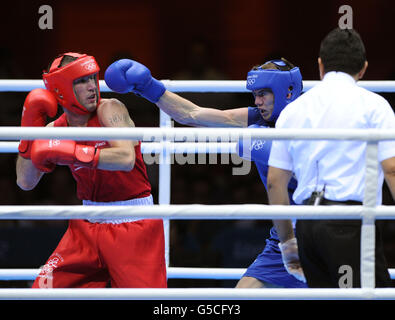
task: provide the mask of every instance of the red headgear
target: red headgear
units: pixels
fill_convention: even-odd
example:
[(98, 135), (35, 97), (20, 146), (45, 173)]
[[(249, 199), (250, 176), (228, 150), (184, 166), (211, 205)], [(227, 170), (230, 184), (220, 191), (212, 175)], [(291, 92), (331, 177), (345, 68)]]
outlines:
[[(99, 67), (93, 56), (89, 56), (85, 54), (81, 54), (69, 52), (70, 53), (64, 53), (54, 60), (50, 67), (49, 71), (44, 71), (43, 78), (46, 88), (54, 94), (59, 104), (69, 110), (78, 114), (88, 114), (89, 112), (84, 106), (80, 104), (75, 95), (73, 87), (73, 81), (79, 78), (91, 75), (96, 73), (98, 104), (100, 99), (99, 81), (98, 77)], [(60, 68), (59, 66), (64, 56), (71, 56), (77, 58), (77, 59)]]

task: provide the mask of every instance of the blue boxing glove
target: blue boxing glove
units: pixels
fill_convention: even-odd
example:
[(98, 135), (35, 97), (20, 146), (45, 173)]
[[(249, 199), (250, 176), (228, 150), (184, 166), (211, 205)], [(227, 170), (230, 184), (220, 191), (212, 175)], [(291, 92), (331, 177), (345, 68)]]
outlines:
[(105, 72), (105, 81), (109, 88), (115, 92), (122, 93), (132, 92), (145, 98), (154, 103), (158, 102), (160, 98), (164, 93), (166, 89), (164, 85), (159, 81), (157, 79), (153, 78), (149, 69), (143, 65), (133, 60), (127, 59), (122, 59), (117, 61), (116, 61), (109, 66)]
[[(246, 160), (258, 162), (267, 165), (269, 158), (271, 147), (271, 140), (267, 141), (262, 139), (253, 139), (245, 137), (239, 140), (237, 146), (238, 155), (242, 158)], [(263, 129), (268, 127), (264, 126), (261, 126), (254, 124), (247, 127), (249, 128), (261, 128)]]

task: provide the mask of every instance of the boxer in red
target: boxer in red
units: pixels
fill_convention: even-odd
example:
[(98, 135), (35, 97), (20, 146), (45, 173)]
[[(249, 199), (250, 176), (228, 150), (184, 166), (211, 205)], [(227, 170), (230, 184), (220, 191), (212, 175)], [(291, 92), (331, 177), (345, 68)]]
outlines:
[[(119, 219), (70, 220), (68, 229), (33, 284), (33, 288), (96, 288), (105, 287), (109, 281), (112, 287), (167, 287), (163, 221), (158, 219), (124, 218)], [(38, 184), (43, 175), (54, 170), (57, 165), (68, 165), (77, 185), (77, 195), (84, 205), (153, 205), (151, 189), (141, 152), (141, 142), (124, 140), (108, 141), (77, 141), (49, 139), (51, 140), (22, 140), (19, 145), (19, 153), (16, 165), (17, 185), (24, 190), (31, 190)], [(45, 126), (47, 116), (55, 117), (59, 103), (65, 113), (46, 126), (51, 127), (135, 127), (126, 107), (118, 99), (100, 99), (98, 74), (99, 68), (93, 56), (69, 52), (57, 57), (43, 74), (46, 89), (34, 89), (27, 96), (24, 104), (21, 123), (22, 126)]]

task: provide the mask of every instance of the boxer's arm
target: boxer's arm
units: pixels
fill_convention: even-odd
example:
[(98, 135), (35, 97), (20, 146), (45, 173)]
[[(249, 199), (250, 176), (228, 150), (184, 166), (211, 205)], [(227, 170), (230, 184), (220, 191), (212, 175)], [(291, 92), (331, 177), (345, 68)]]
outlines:
[[(269, 166), (267, 182), (267, 189), (269, 201), (269, 205), (289, 205), (288, 184), (292, 176), (292, 172), (287, 170), (282, 169)], [(292, 226), (291, 220), (273, 220), (273, 223), (276, 228), (280, 241), (284, 242), (294, 237), (294, 234)]]
[[(26, 159), (19, 155), (18, 155), (16, 163), (16, 174), (17, 178), (16, 182), (19, 187), (23, 190), (28, 191), (34, 189), (37, 185), (41, 179), (45, 172), (40, 171), (35, 167), (30, 159)], [(53, 127), (53, 121), (46, 126), (49, 127)]]
[[(273, 224), (276, 229), (280, 241), (279, 246), (281, 252), (284, 265), (287, 272), (296, 278), (301, 281), (306, 282), (303, 270), (301, 266), (298, 251), (298, 246), (293, 229), (292, 220), (273, 220)], [(269, 166), (268, 177), (268, 196), (270, 205), (289, 205), (288, 185), (292, 175), (292, 171), (282, 169)]]
[(247, 127), (248, 123), (248, 107), (223, 110), (201, 107), (178, 95), (169, 91), (165, 91), (156, 104), (158, 107), (170, 116), (176, 121), (182, 124), (193, 126), (206, 127)]
[[(98, 166), (98, 169), (115, 171), (120, 170), (125, 171), (129, 171), (134, 168), (135, 160), (135, 152), (134, 148), (138, 143), (138, 141), (124, 140), (109, 140), (110, 147), (101, 149)], [(99, 121), (103, 127), (134, 127), (134, 124), (125, 105), (116, 99), (103, 99), (102, 104), (98, 110)]]
[(393, 200), (395, 201), (395, 157), (391, 157), (391, 158), (383, 160), (381, 163), (387, 185), (392, 195)]
[(145, 98), (155, 104), (178, 122), (188, 125), (196, 126), (219, 127), (246, 127), (248, 124), (248, 108), (221, 110), (200, 107), (185, 99), (171, 92), (167, 91), (163, 83), (152, 77), (150, 70), (142, 64), (136, 61), (129, 59), (121, 59), (111, 64), (105, 71), (105, 81), (109, 88), (114, 91), (120, 93), (132, 92)]
[(16, 182), (19, 187), (23, 190), (28, 191), (34, 189), (39, 182), (44, 173), (39, 170), (35, 167), (30, 159), (26, 159), (18, 155), (16, 163), (16, 174), (17, 178)]

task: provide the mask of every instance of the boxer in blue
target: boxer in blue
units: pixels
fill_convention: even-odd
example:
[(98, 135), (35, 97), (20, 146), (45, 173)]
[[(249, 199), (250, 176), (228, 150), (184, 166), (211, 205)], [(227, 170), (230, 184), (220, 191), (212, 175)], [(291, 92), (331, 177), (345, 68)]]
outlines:
[[(201, 107), (167, 90), (161, 82), (153, 78), (149, 70), (143, 65), (135, 61), (127, 59), (122, 59), (115, 62), (108, 67), (105, 73), (105, 81), (110, 89), (119, 93), (125, 93), (132, 92), (154, 103), (176, 121), (182, 124), (201, 127), (239, 127), (262, 128), (274, 127), (280, 113), (288, 103), (294, 100), (302, 93), (302, 77), (299, 69), (284, 58), (276, 60), (272, 60), (251, 69), (247, 77), (247, 89), (252, 91), (256, 107), (248, 107), (222, 110)], [(275, 227), (270, 229), (270, 238), (266, 240), (266, 244), (264, 249), (246, 271), (237, 284), (237, 288), (283, 287), (292, 288), (302, 288), (306, 287), (304, 276), (298, 263), (296, 238), (281, 244), (277, 234)], [(238, 144), (238, 152), (240, 157), (254, 162), (264, 185), (267, 190), (268, 159), (272, 142), (259, 139), (241, 139)], [(292, 204), (292, 194), (296, 187), (297, 183), (295, 179), (291, 179), (288, 187)]]

